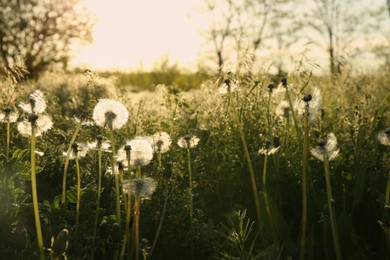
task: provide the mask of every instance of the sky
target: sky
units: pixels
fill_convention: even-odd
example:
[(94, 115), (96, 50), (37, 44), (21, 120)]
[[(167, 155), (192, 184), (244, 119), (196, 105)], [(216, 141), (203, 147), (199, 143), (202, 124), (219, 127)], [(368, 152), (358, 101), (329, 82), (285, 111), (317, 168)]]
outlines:
[(192, 70), (196, 70), (198, 56), (202, 44), (204, 40), (200, 33), (206, 25), (200, 11), (203, 0), (112, 0), (108, 1), (102, 0), (86, 0), (84, 4), (97, 16), (97, 23), (93, 32), (94, 40), (92, 44), (79, 48), (75, 48), (75, 56), (72, 65), (85, 66), (92, 69), (141, 69), (149, 70), (162, 56), (167, 56), (171, 62)]

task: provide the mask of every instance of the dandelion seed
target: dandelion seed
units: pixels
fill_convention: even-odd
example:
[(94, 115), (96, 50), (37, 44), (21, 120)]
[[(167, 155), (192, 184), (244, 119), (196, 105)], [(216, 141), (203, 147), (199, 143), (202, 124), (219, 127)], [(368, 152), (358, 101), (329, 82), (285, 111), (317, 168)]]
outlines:
[(44, 94), (39, 90), (35, 90), (31, 95), (30, 93), (30, 98), (29, 103), (24, 103), (22, 102), (18, 105), (24, 112), (29, 113), (37, 113), (39, 114), (44, 112), (46, 108), (46, 102), (44, 98)]
[(266, 155), (264, 154), (270, 155), (274, 154), (279, 150), (280, 146), (276, 144), (272, 144), (271, 141), (267, 140), (266, 139), (265, 145), (266, 146), (262, 148), (257, 152), (260, 154)]
[(184, 148), (195, 148), (198, 144), (200, 140), (197, 136), (192, 136), (186, 135), (186, 136), (179, 138), (178, 142), (177, 143), (179, 147)]
[(292, 114), (291, 111), (288, 101), (284, 100), (278, 104), (278, 105), (276, 109), (276, 115), (281, 119), (286, 118), (290, 118), (291, 114)]
[(121, 102), (111, 99), (100, 99), (96, 105), (93, 112), (93, 119), (98, 126), (104, 127), (108, 126), (113, 128), (111, 129), (119, 129), (125, 125), (129, 117), (129, 113), (125, 106)]
[(318, 115), (319, 109), (322, 104), (322, 98), (320, 90), (317, 86), (313, 90), (311, 95), (305, 95), (303, 99), (301, 100), (297, 100), (295, 101), (293, 106), (294, 108), (297, 112), (297, 114), (302, 116), (306, 111), (306, 108), (305, 108), (308, 103), (309, 107), (309, 112), (308, 110), (309, 116), (309, 122), (311, 122), (315, 121)]
[(130, 141), (126, 142), (126, 144), (119, 149), (118, 154), (118, 160), (121, 161), (126, 161), (128, 156), (127, 151), (126, 153), (127, 146), (131, 147), (130, 148), (130, 162), (131, 166), (136, 166), (134, 167), (140, 166), (144, 166), (150, 163), (153, 158), (153, 149), (152, 145), (148, 139), (144, 137), (136, 137), (136, 138)]
[(172, 141), (169, 134), (165, 132), (159, 132), (148, 138), (150, 141), (153, 147), (155, 152), (163, 154), (164, 153), (168, 152), (171, 145)]
[(35, 150), (35, 154), (41, 156), (41, 158), (44, 154), (44, 152), (37, 150)]
[(131, 180), (127, 180), (123, 182), (123, 189), (125, 193), (130, 193), (134, 196), (136, 196), (140, 198), (147, 199), (151, 197), (156, 188), (156, 181), (153, 179), (149, 177), (145, 177), (143, 178), (135, 178)]
[(51, 129), (53, 125), (53, 123), (50, 118), (49, 116), (43, 115), (39, 115), (32, 113), (28, 116), (28, 119), (24, 119), (24, 120), (18, 123), (17, 128), (19, 132), (22, 136), (27, 137), (31, 136), (32, 126), (33, 123), (35, 126), (35, 136), (37, 137), (42, 135), (42, 133), (47, 131)]
[(334, 133), (329, 133), (331, 134), (328, 134), (327, 138), (319, 141), (316, 148), (312, 148), (311, 150), (311, 154), (318, 159), (322, 161), (323, 161), (325, 157), (328, 158), (329, 161), (333, 160), (337, 157), (339, 153), (339, 149), (337, 147), (337, 139)]
[[(74, 143), (73, 142), (72, 147), (69, 157), (70, 160), (73, 160), (77, 158), (81, 158), (85, 157), (89, 149), (87, 145), (83, 143)], [(67, 157), (67, 152), (63, 152), (63, 156)]]
[(381, 144), (388, 146), (390, 146), (390, 127), (388, 128), (383, 131), (379, 132), (377, 137)]
[(240, 90), (238, 84), (234, 83), (233, 83), (229, 80), (225, 80), (223, 84), (218, 88), (218, 92), (223, 95), (230, 93), (236, 92)]
[(0, 113), (0, 122), (10, 123), (14, 123), (16, 122), (18, 118), (18, 114), (14, 112), (11, 111), (13, 110), (9, 107), (5, 107), (4, 109), (4, 113)]

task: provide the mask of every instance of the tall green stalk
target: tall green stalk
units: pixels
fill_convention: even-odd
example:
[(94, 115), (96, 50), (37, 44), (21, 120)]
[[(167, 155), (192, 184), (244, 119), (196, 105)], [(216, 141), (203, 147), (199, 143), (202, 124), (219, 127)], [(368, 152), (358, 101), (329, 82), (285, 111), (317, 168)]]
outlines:
[(336, 253), (336, 259), (338, 260), (342, 260), (342, 255), (339, 238), (338, 234), (336, 218), (334, 210), (332, 193), (331, 186), (330, 178), (329, 165), (329, 161), (327, 156), (324, 156), (324, 162), (325, 178), (326, 182), (327, 200), (329, 216), (331, 225), (333, 240), (334, 246)]
[(77, 195), (76, 212), (76, 227), (78, 230), (79, 222), (79, 216), (80, 208), (81, 190), (81, 180), (80, 171), (79, 162), (79, 158), (76, 152), (75, 162), (76, 164), (77, 182)]
[[(386, 211), (390, 211), (390, 173), (389, 171), (388, 176), (387, 185), (385, 199), (385, 206), (384, 210), (385, 210), (385, 214), (387, 217), (388, 213)], [(385, 241), (386, 245), (385, 248), (387, 255), (388, 259), (390, 259), (390, 228), (386, 223), (385, 230), (386, 236)]]
[[(131, 252), (130, 243), (130, 230), (131, 210), (131, 203), (132, 199), (130, 190), (126, 192), (128, 193), (123, 196), (127, 196), (127, 201), (125, 209), (126, 211), (125, 230), (124, 237), (121, 250), (120, 258), (123, 259), (127, 248), (127, 252), (128, 258), (129, 260)], [(126, 153), (128, 168), (128, 179), (130, 185), (131, 177), (131, 166), (130, 162), (131, 158), (131, 148), (130, 144), (129, 146), (126, 145), (124, 149), (125, 149)]]
[[(140, 204), (141, 200), (139, 196), (135, 196), (134, 214), (135, 232), (134, 230), (135, 242), (135, 259), (138, 260), (139, 260), (139, 230), (140, 212)], [(139, 165), (136, 170), (136, 178), (141, 178), (141, 168)]]
[(67, 154), (65, 160), (63, 176), (62, 189), (62, 193), (61, 202), (63, 205), (66, 201), (66, 179), (69, 162), (70, 154), (72, 150), (72, 146), (75, 141), (79, 131), (80, 131), (82, 125), (83, 119), (80, 119), (80, 121), (77, 125), (70, 142), (68, 147)]
[(31, 178), (32, 192), (33, 206), (35, 222), (37, 237), (38, 242), (39, 258), (40, 260), (44, 260), (45, 259), (44, 255), (43, 246), (43, 239), (39, 214), (38, 201), (37, 189), (36, 174), (35, 152), (36, 141), (35, 134), (35, 122), (31, 122), (31, 150), (30, 148), (31, 155)]
[(99, 217), (100, 202), (101, 194), (102, 174), (102, 152), (101, 148), (98, 148), (98, 186), (97, 195), (96, 208), (94, 224), (93, 235), (93, 245), (91, 257), (94, 259), (95, 246), (95, 242), (96, 238), (97, 228)]
[(309, 142), (309, 128), (308, 124), (309, 110), (309, 105), (307, 101), (305, 106), (304, 123), (304, 139), (303, 148), (302, 171), (302, 178), (301, 182), (302, 194), (302, 213), (301, 224), (300, 251), (300, 255), (299, 260), (303, 260), (305, 257), (306, 237), (307, 231), (307, 184), (308, 164)]
[(189, 178), (189, 193), (190, 207), (189, 211), (190, 221), (191, 226), (192, 226), (193, 220), (193, 186), (192, 175), (191, 158), (190, 149), (188, 144), (187, 151), (188, 168)]
[(259, 237), (260, 242), (262, 242), (263, 236), (263, 224), (261, 215), (261, 211), (258, 192), (256, 182), (255, 176), (251, 160), (244, 133), (240, 118), (235, 108), (234, 104), (234, 100), (231, 93), (229, 93), (229, 103), (231, 104), (233, 116), (236, 122), (240, 137), (243, 147), (246, 160), (249, 172), (252, 190), (254, 199), (257, 217), (258, 226), (259, 230), (260, 238)]
[(266, 181), (267, 170), (268, 152), (268, 148), (266, 152), (265, 152), (263, 168), (262, 182), (263, 186), (264, 201), (266, 213), (267, 215), (268, 223), (272, 231), (272, 236), (274, 236), (274, 231), (273, 227), (272, 218), (270, 210), (269, 201), (268, 197)]
[(9, 160), (10, 156), (10, 123), (8, 119), (7, 124), (7, 137), (6, 152), (6, 157), (7, 161)]
[(115, 181), (116, 204), (116, 221), (120, 226), (121, 221), (121, 217), (120, 200), (120, 192), (119, 175), (115, 173), (116, 160), (115, 143), (113, 132), (112, 121), (113, 120), (109, 121), (109, 126), (110, 136), (112, 151), (111, 162), (112, 174), (114, 175)]

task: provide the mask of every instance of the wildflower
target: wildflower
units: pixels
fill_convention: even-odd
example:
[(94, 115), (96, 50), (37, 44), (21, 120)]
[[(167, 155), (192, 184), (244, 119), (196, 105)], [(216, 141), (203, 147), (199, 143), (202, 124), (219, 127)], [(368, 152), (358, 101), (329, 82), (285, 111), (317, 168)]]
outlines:
[(280, 118), (290, 118), (291, 114), (291, 110), (288, 101), (284, 100), (278, 104), (278, 105), (276, 109), (276, 115)]
[(146, 177), (142, 178), (135, 178), (131, 180), (127, 180), (123, 182), (123, 188), (124, 192), (129, 193), (140, 198), (144, 198), (146, 199), (151, 197), (156, 188), (156, 181), (153, 179), (149, 177)]
[(53, 123), (50, 118), (49, 116), (43, 115), (39, 115), (32, 113), (28, 116), (28, 119), (24, 119), (24, 120), (18, 123), (17, 128), (19, 132), (22, 136), (27, 137), (31, 136), (32, 130), (32, 124), (35, 125), (35, 136), (39, 136), (43, 134), (42, 133), (47, 131), (51, 129), (53, 125)]
[(186, 135), (186, 136), (179, 138), (178, 142), (177, 143), (179, 147), (184, 148), (195, 148), (198, 144), (200, 140), (197, 136), (192, 136)]
[(317, 86), (313, 90), (312, 94), (305, 95), (303, 99), (301, 100), (296, 100), (294, 103), (294, 109), (297, 111), (298, 115), (303, 115), (306, 111), (306, 106), (308, 106), (309, 121), (311, 122), (315, 120), (317, 117), (319, 109), (322, 103), (322, 99), (321, 95), (320, 90)]
[(237, 84), (233, 83), (228, 79), (226, 80), (225, 80), (223, 84), (218, 88), (218, 92), (223, 95), (230, 93), (231, 93), (239, 91), (239, 86)]
[(130, 164), (133, 166), (144, 166), (150, 163), (153, 158), (153, 148), (150, 142), (147, 138), (141, 137), (136, 137), (136, 138), (130, 141), (126, 142), (126, 144), (119, 149), (118, 154), (118, 161), (123, 161), (127, 160), (128, 156), (129, 155), (127, 151), (130, 151)]
[(257, 152), (260, 154), (264, 154), (270, 155), (274, 154), (279, 150), (280, 146), (274, 142), (274, 144), (272, 144), (270, 140), (266, 140), (265, 145), (266, 146), (262, 148)]
[(381, 144), (388, 146), (390, 146), (390, 127), (388, 128), (383, 131), (379, 132), (377, 137)]
[[(82, 143), (76, 143), (76, 142), (72, 144), (72, 148), (70, 154), (69, 159), (73, 160), (77, 158), (80, 158), (85, 157), (88, 151), (88, 147), (86, 144)], [(67, 152), (63, 152), (63, 155), (66, 156), (67, 156)]]
[(100, 149), (104, 151), (105, 152), (111, 152), (111, 146), (110, 142), (106, 141), (103, 141), (103, 137), (100, 135), (98, 135), (96, 141), (87, 143), (86, 146), (91, 150), (98, 150)]
[(172, 141), (168, 133), (164, 132), (158, 132), (149, 138), (150, 141), (154, 149), (154, 151), (162, 154), (168, 152)]
[(103, 127), (107, 126), (113, 129), (118, 129), (124, 126), (128, 119), (129, 113), (125, 106), (121, 102), (111, 99), (100, 99), (94, 109), (93, 114), (93, 119), (97, 125)]
[(12, 123), (16, 122), (18, 118), (18, 114), (14, 112), (11, 111), (13, 110), (9, 107), (5, 107), (4, 109), (4, 113), (0, 113), (0, 122), (7, 122)]
[(312, 148), (311, 151), (312, 155), (322, 161), (326, 158), (330, 161), (336, 158), (339, 153), (339, 149), (337, 147), (337, 139), (334, 133), (329, 133), (331, 134), (328, 134), (327, 138), (319, 141), (316, 148)]
[(39, 114), (44, 112), (46, 108), (46, 102), (44, 98), (44, 94), (39, 90), (35, 90), (30, 96), (29, 103), (25, 103), (21, 102), (19, 105), (19, 106), (24, 112), (29, 113), (37, 113)]

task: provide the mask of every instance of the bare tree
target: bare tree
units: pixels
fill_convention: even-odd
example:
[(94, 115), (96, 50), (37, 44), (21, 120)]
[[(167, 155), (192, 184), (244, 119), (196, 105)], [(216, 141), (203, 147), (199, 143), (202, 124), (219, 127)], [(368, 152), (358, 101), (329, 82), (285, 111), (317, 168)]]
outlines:
[(66, 67), (69, 57), (71, 44), (76, 41), (85, 42), (90, 42), (92, 39), (91, 32), (94, 21), (94, 17), (86, 10), (81, 9), (78, 5), (80, 0), (0, 0), (0, 64), (7, 66), (12, 66), (19, 61), (24, 66), (28, 69), (33, 76), (44, 70), (50, 65), (54, 63), (60, 63)]

